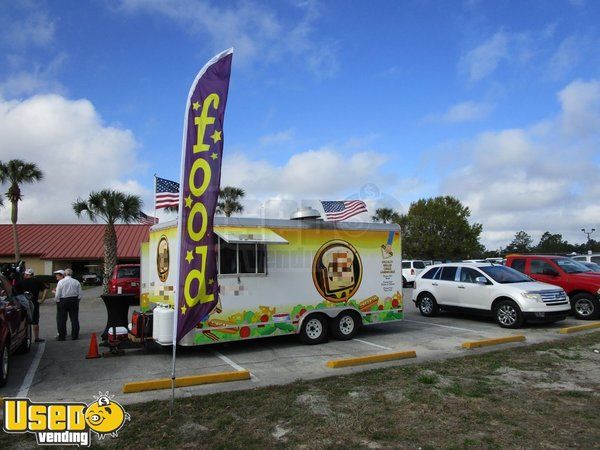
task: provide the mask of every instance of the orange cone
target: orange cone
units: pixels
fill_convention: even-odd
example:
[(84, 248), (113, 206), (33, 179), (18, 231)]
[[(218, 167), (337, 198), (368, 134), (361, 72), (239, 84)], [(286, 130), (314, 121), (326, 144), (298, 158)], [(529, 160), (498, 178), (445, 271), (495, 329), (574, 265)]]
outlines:
[(86, 359), (91, 359), (100, 358), (96, 335), (95, 333), (92, 333), (91, 337), (89, 350)]

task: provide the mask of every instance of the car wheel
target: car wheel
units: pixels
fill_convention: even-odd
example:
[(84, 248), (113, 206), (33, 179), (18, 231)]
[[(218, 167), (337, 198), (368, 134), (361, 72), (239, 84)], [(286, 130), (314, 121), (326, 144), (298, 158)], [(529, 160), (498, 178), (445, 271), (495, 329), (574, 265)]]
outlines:
[(339, 340), (348, 340), (353, 338), (356, 334), (360, 326), (360, 319), (357, 313), (346, 311), (341, 313), (331, 321), (330, 326), (331, 335)]
[(495, 314), (496, 320), (499, 326), (505, 328), (520, 328), (523, 323), (523, 316), (521, 310), (515, 302), (511, 300), (504, 300), (499, 302), (495, 309)]
[(600, 310), (600, 306), (598, 300), (590, 294), (582, 293), (574, 296), (571, 300), (573, 313), (577, 319), (588, 320), (598, 317)]
[(27, 353), (30, 351), (32, 342), (32, 328), (31, 324), (28, 324), (26, 328), (26, 335), (17, 350), (18, 353)]
[(428, 293), (423, 293), (419, 298), (418, 307), (422, 315), (426, 317), (431, 317), (437, 315), (439, 311), (439, 307), (435, 298), (432, 294)]
[(9, 353), (9, 344), (7, 341), (6, 344), (0, 352), (0, 387), (5, 386), (8, 380), (10, 356)]
[(327, 340), (327, 326), (324, 316), (320, 314), (315, 314), (308, 317), (303, 321), (300, 333), (300, 339), (304, 344), (313, 345), (322, 343)]

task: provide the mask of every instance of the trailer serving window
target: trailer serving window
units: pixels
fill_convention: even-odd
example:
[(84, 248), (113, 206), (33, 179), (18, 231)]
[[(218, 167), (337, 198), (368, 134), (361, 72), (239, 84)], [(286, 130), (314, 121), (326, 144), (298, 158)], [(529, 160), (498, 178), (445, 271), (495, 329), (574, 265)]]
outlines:
[(266, 274), (267, 244), (288, 244), (287, 240), (270, 229), (261, 227), (246, 228), (242, 227), (226, 227), (215, 227), (215, 232), (219, 237), (218, 243), (219, 251), (219, 275), (237, 275)]
[(222, 239), (219, 239), (219, 274), (224, 275), (262, 274), (266, 274), (266, 244), (251, 243), (237, 244), (228, 243)]

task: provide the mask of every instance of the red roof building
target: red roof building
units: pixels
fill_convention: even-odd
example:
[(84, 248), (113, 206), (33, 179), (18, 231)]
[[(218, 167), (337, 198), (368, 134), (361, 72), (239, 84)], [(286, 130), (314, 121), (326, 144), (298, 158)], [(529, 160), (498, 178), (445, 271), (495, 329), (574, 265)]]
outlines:
[[(50, 274), (56, 267), (62, 268), (71, 266), (76, 271), (78, 267), (82, 271), (83, 265), (100, 264), (103, 259), (104, 224), (18, 224), (17, 228), (22, 259), (38, 273)], [(142, 242), (148, 239), (149, 226), (140, 224), (119, 224), (115, 226), (117, 237), (117, 257), (120, 262), (140, 262), (140, 246)], [(0, 224), (0, 262), (14, 261), (14, 245), (11, 224)]]

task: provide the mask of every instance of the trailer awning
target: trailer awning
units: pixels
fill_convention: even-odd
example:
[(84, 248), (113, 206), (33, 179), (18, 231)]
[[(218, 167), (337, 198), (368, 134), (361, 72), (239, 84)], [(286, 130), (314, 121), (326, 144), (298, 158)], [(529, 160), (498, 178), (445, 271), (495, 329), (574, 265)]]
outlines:
[(288, 241), (270, 229), (262, 227), (254, 227), (250, 228), (244, 227), (215, 227), (214, 230), (216, 234), (228, 243), (252, 243), (275, 244), (288, 244)]

